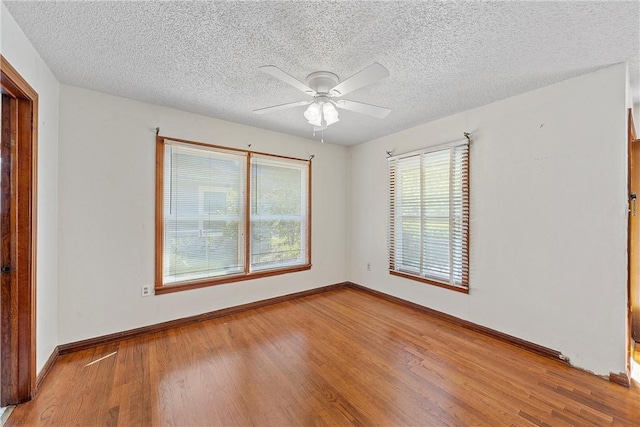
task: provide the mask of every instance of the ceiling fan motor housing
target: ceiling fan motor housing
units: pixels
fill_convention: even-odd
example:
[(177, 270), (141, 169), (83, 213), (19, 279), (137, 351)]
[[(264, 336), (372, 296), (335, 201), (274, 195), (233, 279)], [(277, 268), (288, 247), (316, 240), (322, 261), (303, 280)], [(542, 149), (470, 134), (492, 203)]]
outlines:
[(331, 89), (337, 85), (339, 81), (339, 79), (337, 75), (333, 73), (324, 71), (319, 71), (309, 74), (307, 77), (307, 85), (312, 89), (318, 94), (328, 94)]

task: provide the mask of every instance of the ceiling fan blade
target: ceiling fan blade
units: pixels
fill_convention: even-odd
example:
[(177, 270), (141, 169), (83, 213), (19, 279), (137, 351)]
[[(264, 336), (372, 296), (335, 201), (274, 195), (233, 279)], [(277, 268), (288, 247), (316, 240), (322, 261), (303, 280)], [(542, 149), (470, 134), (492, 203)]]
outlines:
[(378, 118), (383, 119), (389, 114), (391, 110), (387, 108), (382, 107), (358, 102), (345, 100), (336, 100), (336, 106), (343, 109), (348, 110)]
[(333, 88), (330, 93), (334, 96), (341, 96), (358, 89), (383, 79), (389, 76), (389, 72), (385, 67), (378, 63), (373, 63), (373, 64), (350, 77), (340, 83)]
[(292, 108), (298, 106), (302, 106), (310, 104), (313, 101), (299, 101), (295, 102), (284, 104), (253, 110), (254, 113), (259, 114), (271, 113), (272, 112)]
[(282, 81), (310, 95), (314, 95), (315, 91), (306, 85), (277, 67), (272, 65), (267, 65), (259, 67), (260, 70), (265, 73), (277, 78)]

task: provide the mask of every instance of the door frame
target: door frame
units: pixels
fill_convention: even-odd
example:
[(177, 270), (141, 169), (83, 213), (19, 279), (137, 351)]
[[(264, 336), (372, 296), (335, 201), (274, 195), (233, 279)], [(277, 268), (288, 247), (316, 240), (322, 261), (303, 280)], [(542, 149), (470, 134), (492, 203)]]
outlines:
[(15, 224), (12, 224), (11, 234), (15, 234), (15, 239), (12, 243), (12, 263), (10, 272), (1, 274), (11, 274), (10, 280), (2, 281), (8, 285), (2, 286), (0, 294), (0, 326), (2, 332), (0, 354), (1, 383), (0, 388), (0, 406), (20, 403), (31, 399), (36, 390), (36, 277), (37, 195), (37, 142), (38, 120), (38, 94), (4, 57), (0, 54), (0, 81), (2, 92), (13, 98), (15, 107), (14, 147), (12, 152), (15, 156), (11, 174), (13, 189), (10, 206)]

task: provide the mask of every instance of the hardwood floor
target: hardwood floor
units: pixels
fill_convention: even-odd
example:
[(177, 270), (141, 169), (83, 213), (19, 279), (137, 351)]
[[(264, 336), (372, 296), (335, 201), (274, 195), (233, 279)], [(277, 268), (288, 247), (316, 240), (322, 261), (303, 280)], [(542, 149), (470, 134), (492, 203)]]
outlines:
[(640, 425), (640, 393), (518, 348), (358, 290), (344, 288), (139, 338), (59, 357), (34, 400), (16, 407), (6, 426), (30, 425), (317, 425), (549, 425), (555, 426), (578, 425)]

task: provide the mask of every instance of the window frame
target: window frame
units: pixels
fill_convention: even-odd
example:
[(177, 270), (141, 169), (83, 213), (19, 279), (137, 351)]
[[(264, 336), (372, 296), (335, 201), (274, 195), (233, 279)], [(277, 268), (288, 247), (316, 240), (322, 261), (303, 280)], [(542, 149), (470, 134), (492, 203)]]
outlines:
[[(206, 287), (302, 271), (311, 269), (312, 225), (312, 164), (311, 160), (235, 148), (157, 135), (156, 140), (155, 224), (155, 291), (156, 295)], [(163, 282), (164, 254), (164, 170), (165, 149), (167, 141), (171, 141), (196, 146), (236, 152), (246, 154), (245, 183), (244, 212), (244, 272), (237, 274), (205, 278), (165, 285)], [(308, 164), (306, 215), (307, 225), (305, 241), (306, 247), (306, 263), (299, 265), (255, 271), (250, 270), (251, 260), (250, 256), (251, 244), (250, 198), (251, 194), (251, 163), (252, 155), (256, 155), (280, 159), (300, 161)]]
[[(389, 167), (389, 208), (388, 228), (389, 274), (466, 294), (469, 294), (469, 267), (470, 263), (469, 248), (470, 222), (470, 189), (469, 185), (471, 146), (469, 138), (462, 140), (438, 145), (398, 155), (388, 157), (388, 161), (399, 160), (447, 150), (451, 150), (461, 146), (467, 145), (465, 169), (462, 175), (462, 193), (463, 213), (461, 225), (463, 229), (462, 242), (464, 255), (462, 259), (462, 283), (457, 285), (431, 277), (426, 277), (419, 274), (408, 273), (397, 268), (397, 256), (396, 239), (398, 223), (396, 219), (396, 198), (398, 194), (397, 177), (391, 177), (391, 167)], [(420, 170), (420, 193), (424, 192), (422, 177), (424, 171)], [(452, 213), (450, 209), (449, 214), (450, 224), (452, 220)], [(424, 219), (421, 212), (420, 223), (423, 224)], [(451, 189), (451, 175), (449, 181)], [(422, 169), (422, 162), (419, 167)]]

